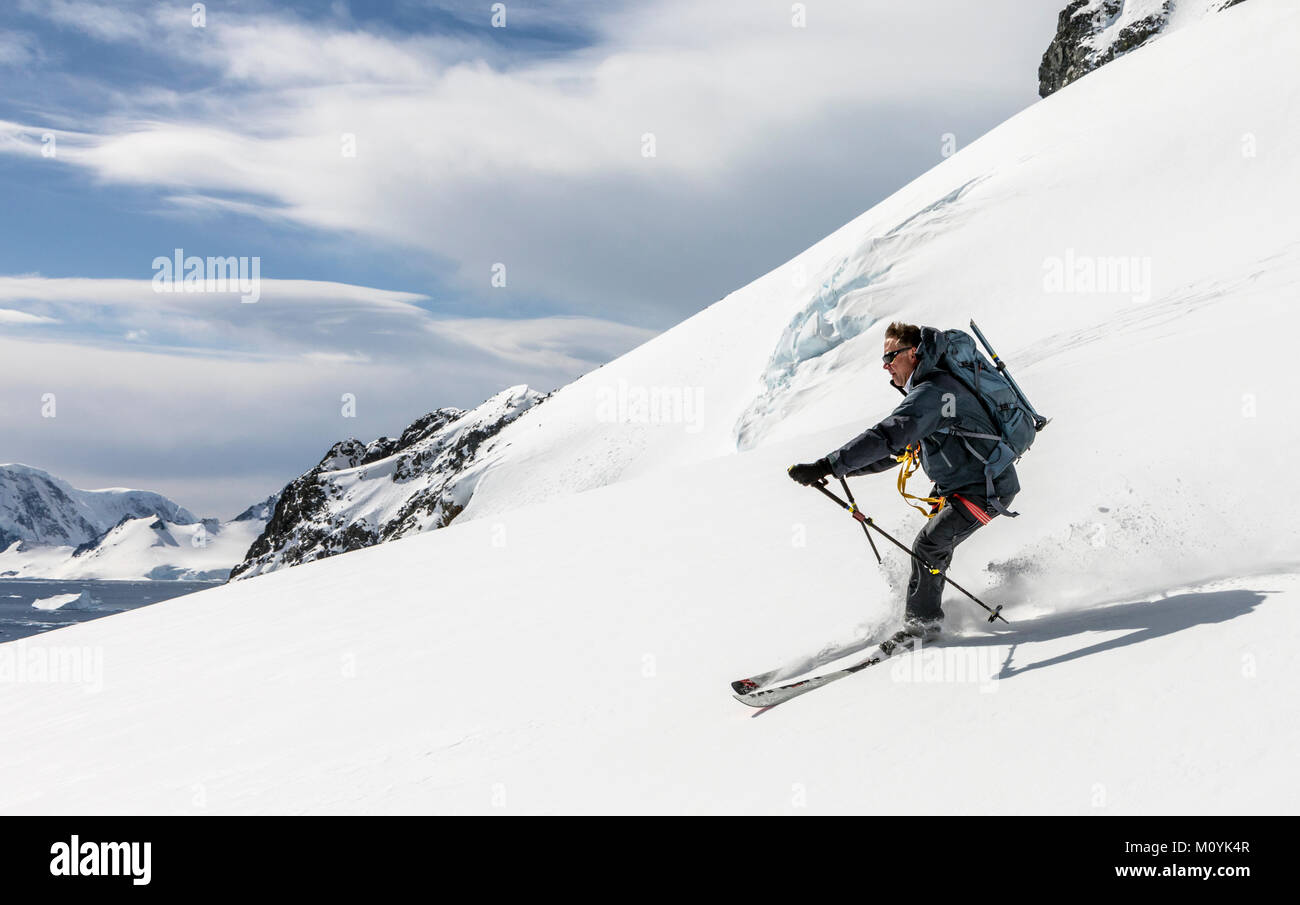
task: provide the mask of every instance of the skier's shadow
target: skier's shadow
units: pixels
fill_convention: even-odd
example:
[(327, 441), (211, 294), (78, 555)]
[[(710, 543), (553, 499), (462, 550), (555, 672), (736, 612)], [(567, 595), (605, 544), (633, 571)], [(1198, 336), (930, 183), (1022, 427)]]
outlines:
[[(1011, 644), (1010, 649), (997, 678), (1002, 679), (1099, 653), (1150, 640), (1198, 625), (1220, 623), (1251, 612), (1273, 591), (1234, 590), (1191, 592), (1154, 601), (1112, 605), (1097, 609), (1047, 615), (1036, 619), (1015, 622), (1014, 627), (992, 636), (953, 639), (944, 646), (971, 647)], [(1070, 652), (1019, 667), (1012, 665), (1019, 643), (1055, 640), (1087, 632), (1109, 632), (1128, 631), (1125, 635), (1104, 640)]]

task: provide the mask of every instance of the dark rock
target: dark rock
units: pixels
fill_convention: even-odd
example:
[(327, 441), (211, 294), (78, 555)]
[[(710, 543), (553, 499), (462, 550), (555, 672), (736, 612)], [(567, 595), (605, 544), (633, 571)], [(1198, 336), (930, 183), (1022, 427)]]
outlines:
[[(1125, 6), (1123, 0), (1072, 0), (1058, 15), (1057, 31), (1042, 58), (1038, 71), (1040, 97), (1046, 97), (1111, 61), (1148, 43), (1165, 29), (1177, 0), (1166, 0), (1157, 12), (1130, 23), (1109, 37), (1102, 34), (1115, 25)], [(1244, 0), (1226, 0), (1217, 9), (1222, 10), (1238, 4)]]

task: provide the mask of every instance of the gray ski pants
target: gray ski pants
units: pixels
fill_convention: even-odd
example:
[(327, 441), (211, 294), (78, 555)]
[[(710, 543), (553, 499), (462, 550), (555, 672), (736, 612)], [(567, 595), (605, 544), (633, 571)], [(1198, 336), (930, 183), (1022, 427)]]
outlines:
[[(920, 559), (946, 574), (956, 546), (998, 514), (987, 507), (987, 497), (962, 493), (965, 500), (979, 508), (987, 519), (979, 519), (955, 494), (950, 496), (942, 511), (930, 519), (915, 539), (912, 550)], [(942, 620), (944, 616), (941, 600), (945, 582), (941, 574), (937, 575), (924, 568), (914, 558), (906, 599), (906, 618), (922, 620)], [(1003, 499), (1003, 504), (1009, 507), (1015, 495)]]

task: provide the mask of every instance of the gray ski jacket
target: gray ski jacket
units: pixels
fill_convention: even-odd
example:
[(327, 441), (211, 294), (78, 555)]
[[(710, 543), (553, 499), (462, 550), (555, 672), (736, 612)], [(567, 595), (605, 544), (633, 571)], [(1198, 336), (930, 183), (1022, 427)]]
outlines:
[[(977, 397), (952, 375), (936, 366), (935, 341), (938, 331), (923, 326), (921, 344), (917, 351), (920, 360), (911, 378), (912, 388), (889, 416), (827, 456), (834, 476), (843, 477), (882, 472), (898, 464), (894, 457), (913, 444), (920, 443), (922, 468), (942, 496), (958, 493), (984, 498), (987, 494), (984, 463), (966, 447), (968, 443), (982, 456), (988, 457), (997, 445), (996, 441), (962, 437), (948, 432), (951, 427), (965, 432), (997, 435), (999, 431)], [(994, 481), (995, 495), (1004, 500), (1021, 489), (1014, 465), (1009, 465)]]

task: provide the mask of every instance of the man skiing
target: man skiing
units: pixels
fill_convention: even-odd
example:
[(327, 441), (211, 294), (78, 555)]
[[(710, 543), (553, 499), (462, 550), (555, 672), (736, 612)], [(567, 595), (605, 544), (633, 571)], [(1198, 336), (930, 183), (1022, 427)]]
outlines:
[[(918, 448), (922, 468), (933, 483), (931, 516), (913, 544), (914, 557), (907, 593), (904, 629), (894, 637), (896, 642), (908, 636), (928, 640), (938, 636), (944, 615), (941, 606), (944, 578), (956, 546), (997, 515), (1005, 512), (1020, 488), (1014, 465), (1007, 463), (994, 478), (985, 470), (998, 444), (999, 431), (978, 396), (940, 365), (944, 346), (943, 331), (896, 322), (886, 328), (883, 363), (893, 386), (906, 396), (891, 415), (817, 462), (791, 466), (788, 471), (793, 480), (809, 486), (832, 474), (837, 478), (881, 472), (893, 468), (910, 445)], [(920, 564), (939, 570), (939, 575)]]

